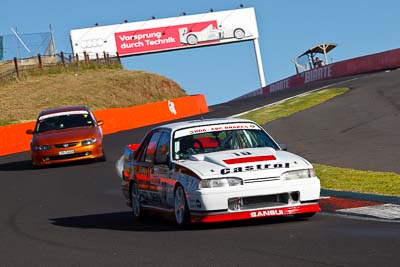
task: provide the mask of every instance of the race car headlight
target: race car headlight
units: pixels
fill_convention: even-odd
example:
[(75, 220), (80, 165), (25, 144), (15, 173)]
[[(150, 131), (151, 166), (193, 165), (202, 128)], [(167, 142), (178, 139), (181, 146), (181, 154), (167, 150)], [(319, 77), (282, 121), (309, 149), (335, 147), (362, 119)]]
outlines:
[(201, 188), (208, 188), (225, 187), (242, 185), (243, 183), (242, 179), (234, 177), (225, 177), (227, 178), (209, 179), (205, 179), (200, 181), (198, 187)]
[(281, 178), (286, 180), (290, 180), (308, 178), (315, 177), (315, 171), (312, 167), (311, 169), (307, 169), (291, 171), (286, 172), (281, 175)]
[(34, 151), (39, 151), (50, 150), (51, 148), (51, 146), (49, 145), (35, 145), (33, 148)]
[(97, 139), (96, 138), (93, 138), (89, 139), (82, 141), (82, 145), (84, 146), (87, 145), (91, 145), (97, 142)]

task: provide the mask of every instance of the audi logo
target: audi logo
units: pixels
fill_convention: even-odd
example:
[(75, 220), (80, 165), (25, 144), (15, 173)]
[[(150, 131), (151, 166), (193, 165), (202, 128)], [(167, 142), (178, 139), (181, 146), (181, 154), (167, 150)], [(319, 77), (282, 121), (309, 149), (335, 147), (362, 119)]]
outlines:
[(103, 47), (104, 41), (102, 38), (97, 38), (99, 39), (94, 39), (82, 40), (80, 44), (81, 47), (84, 48)]

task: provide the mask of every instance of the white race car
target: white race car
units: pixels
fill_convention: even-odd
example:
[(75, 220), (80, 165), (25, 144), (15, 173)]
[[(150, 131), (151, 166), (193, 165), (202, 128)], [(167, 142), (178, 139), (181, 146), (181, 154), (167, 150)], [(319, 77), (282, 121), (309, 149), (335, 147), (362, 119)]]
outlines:
[(250, 37), (251, 35), (248, 31), (240, 27), (232, 28), (224, 28), (220, 26), (219, 28), (216, 28), (211, 24), (202, 30), (196, 32), (188, 30), (188, 28), (180, 28), (179, 30), (180, 38), (180, 42), (183, 44), (195, 45), (200, 42), (204, 42), (209, 41), (235, 38), (239, 40), (246, 37)]
[(153, 129), (146, 135), (140, 144), (126, 145), (124, 154), (116, 164), (118, 173), (122, 179), (122, 190), (129, 206), (131, 206), (134, 218), (138, 220), (144, 211), (149, 210), (171, 213), (179, 226), (190, 222), (211, 222), (257, 218), (286, 215), (292, 215), (303, 218), (310, 217), (321, 210), (318, 203), (320, 192), (320, 183), (311, 164), (301, 157), (283, 150), (260, 126), (249, 120), (227, 118), (181, 122), (164, 125)]

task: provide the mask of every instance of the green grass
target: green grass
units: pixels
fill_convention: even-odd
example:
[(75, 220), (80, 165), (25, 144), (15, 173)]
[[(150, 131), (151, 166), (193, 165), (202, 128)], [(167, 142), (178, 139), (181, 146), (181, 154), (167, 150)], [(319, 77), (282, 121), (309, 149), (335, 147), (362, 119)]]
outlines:
[(387, 172), (365, 171), (344, 168), (334, 167), (318, 164), (313, 164), (319, 178), (321, 182), (321, 186), (326, 189), (367, 193), (395, 196), (400, 196), (400, 175), (395, 173)]
[[(335, 167), (318, 164), (313, 164), (320, 179), (322, 188), (341, 191), (347, 191), (394, 196), (400, 196), (400, 175), (395, 173), (386, 172), (366, 171)], [(325, 89), (303, 96), (297, 97), (269, 106), (245, 114), (239, 117), (256, 121), (259, 125), (264, 125), (269, 122), (280, 118), (289, 116), (295, 113), (312, 107), (322, 103), (334, 97), (343, 94), (349, 90), (346, 88), (338, 88), (334, 89)]]
[(258, 110), (242, 115), (241, 118), (248, 119), (255, 121), (259, 124), (263, 125), (269, 122), (280, 118), (289, 116), (295, 113), (312, 107), (322, 103), (332, 98), (342, 94), (348, 91), (348, 88), (337, 88), (333, 89), (326, 89), (322, 90), (300, 97), (296, 97)]

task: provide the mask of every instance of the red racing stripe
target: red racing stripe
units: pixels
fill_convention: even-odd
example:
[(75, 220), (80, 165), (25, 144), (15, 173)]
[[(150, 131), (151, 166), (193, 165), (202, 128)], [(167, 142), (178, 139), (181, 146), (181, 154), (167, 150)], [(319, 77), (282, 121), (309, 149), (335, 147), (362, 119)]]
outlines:
[(275, 156), (271, 155), (268, 155), (264, 156), (258, 156), (239, 158), (223, 160), (225, 163), (230, 164), (247, 163), (251, 162), (266, 161), (276, 160)]

